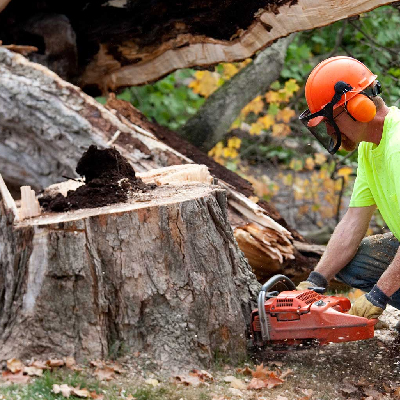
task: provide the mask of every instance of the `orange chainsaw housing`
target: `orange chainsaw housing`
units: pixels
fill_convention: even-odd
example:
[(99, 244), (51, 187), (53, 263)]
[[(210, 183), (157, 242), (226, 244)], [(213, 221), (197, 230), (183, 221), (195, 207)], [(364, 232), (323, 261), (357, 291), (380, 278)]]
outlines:
[(282, 291), (278, 296), (265, 301), (265, 308), (269, 333), (269, 341), (262, 340), (260, 321), (257, 308), (252, 312), (251, 321), (251, 329), (255, 345), (261, 346), (267, 344), (299, 344), (308, 341), (316, 341), (321, 345), (333, 342), (343, 342), (367, 339), (374, 337), (374, 326), (377, 321), (376, 319), (370, 320), (366, 318), (345, 314), (351, 307), (350, 300), (344, 297), (326, 296), (319, 294), (312, 290), (304, 291)]

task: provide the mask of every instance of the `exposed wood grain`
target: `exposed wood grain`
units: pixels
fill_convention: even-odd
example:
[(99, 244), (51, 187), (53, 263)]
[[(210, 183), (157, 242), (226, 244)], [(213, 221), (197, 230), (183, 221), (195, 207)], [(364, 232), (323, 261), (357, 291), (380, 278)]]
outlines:
[(161, 186), (149, 193), (139, 193), (128, 202), (100, 208), (80, 210), (66, 213), (52, 213), (16, 222), (0, 197), (0, 309), (0, 360), (17, 358), (74, 356), (77, 360), (103, 358), (120, 347), (132, 352), (145, 352), (163, 368), (172, 372), (181, 367), (209, 367), (215, 353), (224, 354), (234, 360), (244, 356), (246, 352), (246, 328), (254, 300), (260, 287), (238, 247), (227, 219), (227, 203), (225, 191), (209, 184), (187, 183), (178, 185)]
[[(254, 23), (237, 38), (231, 41), (216, 40), (202, 36), (187, 35), (171, 39), (150, 53), (142, 53), (135, 51), (135, 47), (121, 45), (118, 50), (125, 55), (128, 64), (122, 65), (110, 55), (107, 44), (102, 45), (100, 51), (87, 68), (81, 79), (81, 86), (92, 84), (100, 85), (103, 91), (114, 90), (120, 87), (133, 86), (151, 82), (178, 69), (196, 66), (208, 66), (223, 62), (230, 62), (242, 60), (252, 56), (258, 51), (268, 46), (278, 39), (293, 33), (327, 25), (339, 20), (370, 11), (380, 6), (395, 2), (384, 0), (321, 0), (299, 0), (295, 5), (286, 4), (280, 7), (277, 12), (265, 11), (255, 18)], [(138, 62), (129, 62), (129, 60), (142, 60)]]

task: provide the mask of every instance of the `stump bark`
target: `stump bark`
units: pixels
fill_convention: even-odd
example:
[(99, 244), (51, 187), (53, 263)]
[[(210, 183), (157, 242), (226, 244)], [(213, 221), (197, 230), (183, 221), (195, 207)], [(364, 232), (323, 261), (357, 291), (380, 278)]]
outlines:
[(259, 286), (247, 262), (238, 247), (228, 220), (226, 192), (215, 186), (202, 183), (160, 186), (151, 192), (135, 194), (129, 202), (93, 209), (78, 210), (65, 213), (49, 213), (33, 218), (17, 221), (16, 207), (4, 184), (0, 190), (0, 359), (63, 356), (73, 356), (78, 360), (108, 357), (111, 349), (120, 348), (130, 352), (146, 352), (164, 368), (173, 370), (189, 366), (208, 367), (215, 353), (222, 353), (234, 360), (246, 354), (246, 326)]

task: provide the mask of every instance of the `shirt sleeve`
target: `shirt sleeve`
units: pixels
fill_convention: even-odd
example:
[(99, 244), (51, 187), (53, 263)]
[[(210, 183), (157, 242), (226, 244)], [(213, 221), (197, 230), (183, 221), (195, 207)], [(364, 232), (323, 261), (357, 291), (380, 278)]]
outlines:
[(349, 207), (365, 207), (370, 206), (376, 204), (369, 186), (367, 178), (366, 169), (364, 158), (362, 152), (359, 148), (358, 162), (357, 175), (354, 186), (352, 194), (350, 201)]

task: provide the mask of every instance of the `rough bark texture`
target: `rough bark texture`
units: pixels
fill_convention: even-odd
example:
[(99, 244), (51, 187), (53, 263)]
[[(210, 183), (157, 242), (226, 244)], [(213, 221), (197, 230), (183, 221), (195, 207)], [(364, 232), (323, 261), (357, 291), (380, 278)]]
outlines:
[[(106, 109), (76, 87), (64, 81), (44, 67), (30, 62), (21, 56), (0, 47), (0, 170), (7, 184), (11, 183), (15, 186), (29, 185), (38, 190), (63, 180), (62, 175), (76, 177), (75, 168), (81, 155), (91, 144), (95, 144), (100, 148), (114, 147), (128, 159), (137, 172), (144, 172), (151, 169), (171, 165), (192, 163), (189, 146), (187, 156), (159, 141), (146, 124), (144, 128), (131, 122), (117, 111)], [(273, 219), (282, 220), (278, 213), (266, 211), (259, 207), (255, 210), (250, 207), (251, 201), (243, 206), (240, 214), (234, 210), (231, 206), (244, 186), (239, 181), (237, 187), (233, 180), (225, 187), (229, 195), (229, 217), (234, 227), (242, 226), (249, 222), (261, 223), (258, 238), (261, 238), (263, 229), (272, 229), (276, 236), (270, 247), (277, 243), (285, 243), (285, 249), (266, 253), (275, 269), (277, 261), (283, 270), (289, 269), (291, 277), (308, 274), (317, 259), (297, 253), (291, 241), (292, 234)], [(224, 180), (224, 174), (232, 176), (220, 166), (218, 178)], [(243, 215), (243, 210), (250, 209), (251, 220)], [(267, 262), (264, 270), (269, 271), (270, 266)], [(166, 129), (162, 134), (167, 135)]]
[(7, 5), (0, 15), (0, 38), (7, 44), (35, 45), (39, 50), (32, 58), (57, 71), (65, 78), (89, 90), (106, 91), (126, 86), (133, 86), (153, 81), (178, 69), (197, 66), (206, 67), (222, 62), (232, 62), (249, 58), (278, 39), (292, 33), (322, 26), (369, 11), (377, 7), (395, 2), (386, 0), (249, 0), (245, 2), (237, 0), (210, 1), (193, 0), (189, 2), (158, 0), (147, 1), (113, 0), (94, 0), (66, 2), (57, 2), (50, 0), (12, 0), (7, 6), (8, 0), (0, 0), (0, 10)]
[(241, 109), (257, 96), (265, 92), (275, 80), (279, 78), (284, 62), (286, 55), (287, 48), (294, 36), (290, 36), (280, 40), (270, 47), (262, 51), (253, 61), (210, 96), (194, 117), (191, 118), (180, 130), (180, 134), (186, 138), (196, 146), (206, 151), (214, 147), (216, 143), (223, 139), (232, 124), (239, 114)]
[(151, 193), (137, 194), (134, 202), (94, 209), (51, 215), (15, 222), (11, 210), (7, 210), (0, 197), (0, 242), (2, 246), (0, 254), (0, 359), (60, 356), (72, 355), (81, 360), (107, 357), (110, 350), (118, 346), (126, 350), (146, 352), (165, 367), (208, 366), (217, 351), (235, 359), (246, 353), (246, 324), (250, 314), (251, 300), (255, 298), (259, 286), (235, 241), (227, 217), (227, 199), (223, 190), (204, 184), (159, 187)]

